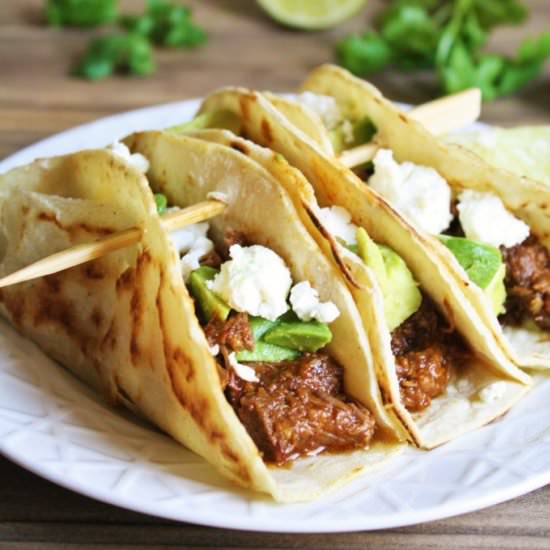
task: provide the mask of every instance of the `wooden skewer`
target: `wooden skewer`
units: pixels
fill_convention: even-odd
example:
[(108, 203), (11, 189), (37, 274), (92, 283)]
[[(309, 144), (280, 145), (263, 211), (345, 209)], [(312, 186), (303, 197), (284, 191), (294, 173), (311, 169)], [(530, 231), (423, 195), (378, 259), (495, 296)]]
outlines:
[[(81, 244), (46, 257), (0, 279), (0, 288), (62, 271), (101, 257), (109, 253), (139, 242), (142, 237), (142, 230), (138, 228), (131, 228), (91, 243)], [(183, 209), (168, 212), (161, 216), (161, 225), (165, 230), (170, 231), (195, 223), (209, 219), (221, 213), (226, 208), (226, 204), (217, 200), (207, 200)]]
[[(428, 102), (408, 112), (409, 117), (421, 123), (427, 130), (436, 135), (441, 135), (458, 129), (477, 120), (481, 111), (481, 91), (477, 87)], [(373, 141), (344, 151), (338, 157), (339, 161), (350, 168), (360, 165), (372, 160), (381, 145)]]

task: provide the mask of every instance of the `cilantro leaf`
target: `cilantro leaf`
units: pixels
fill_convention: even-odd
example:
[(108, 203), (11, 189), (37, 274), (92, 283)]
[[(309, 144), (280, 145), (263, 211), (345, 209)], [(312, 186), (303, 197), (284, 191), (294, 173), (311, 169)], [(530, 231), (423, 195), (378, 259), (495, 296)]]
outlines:
[(53, 26), (64, 26), (91, 27), (109, 23), (115, 20), (117, 15), (117, 0), (48, 0), (46, 5), (45, 12), (46, 18), (48, 23)]
[(339, 62), (355, 74), (368, 74), (379, 71), (392, 61), (392, 52), (390, 47), (387, 43), (378, 33), (373, 31), (358, 35), (350, 35), (338, 44), (336, 48), (336, 54)]
[(92, 41), (84, 55), (75, 69), (74, 74), (91, 80), (98, 80), (103, 79), (115, 72), (123, 72), (136, 75), (146, 75), (151, 73), (155, 68), (150, 44), (145, 38), (138, 34), (124, 33), (116, 33), (106, 35)]
[(191, 20), (191, 10), (183, 5), (178, 5), (166, 0), (148, 0), (146, 14), (138, 16), (124, 16), (119, 20), (121, 25), (131, 32), (139, 34), (160, 45), (172, 47), (188, 48), (197, 46), (207, 41), (207, 35), (205, 31)]
[(469, 87), (480, 87), (484, 100), (491, 100), (517, 91), (539, 74), (545, 62), (550, 56), (550, 30), (535, 38), (529, 38), (523, 42), (514, 58), (488, 53), (483, 50), (491, 32), (497, 25), (522, 23), (528, 15), (527, 9), (521, 0), (394, 0), (374, 19), (374, 28), (361, 35), (354, 35), (344, 38), (336, 47), (336, 55), (339, 62), (355, 74), (367, 75), (392, 65), (405, 70), (430, 68), (435, 70), (444, 93), (453, 93)]

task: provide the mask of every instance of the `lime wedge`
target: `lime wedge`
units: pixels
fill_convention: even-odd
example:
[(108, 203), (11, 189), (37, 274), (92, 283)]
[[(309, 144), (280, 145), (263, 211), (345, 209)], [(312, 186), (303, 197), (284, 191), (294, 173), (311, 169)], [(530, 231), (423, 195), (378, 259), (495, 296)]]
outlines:
[(355, 14), (365, 5), (366, 0), (258, 0), (259, 5), (277, 22), (290, 27), (309, 30), (319, 30), (334, 27)]

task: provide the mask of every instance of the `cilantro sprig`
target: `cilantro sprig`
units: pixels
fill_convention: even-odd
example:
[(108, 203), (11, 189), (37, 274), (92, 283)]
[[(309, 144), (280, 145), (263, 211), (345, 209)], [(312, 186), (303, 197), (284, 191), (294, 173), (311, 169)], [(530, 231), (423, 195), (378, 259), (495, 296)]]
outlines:
[(173, 4), (165, 0), (148, 0), (146, 13), (139, 16), (122, 16), (120, 20), (121, 25), (128, 30), (146, 37), (156, 44), (171, 47), (187, 48), (196, 46), (205, 42), (207, 38), (205, 31), (191, 20), (191, 10), (185, 6)]
[(117, 0), (47, 0), (45, 11), (46, 18), (49, 24), (55, 26), (92, 27), (113, 22), (117, 16)]
[(137, 75), (146, 75), (152, 73), (155, 69), (151, 44), (142, 36), (130, 33), (112, 33), (98, 38), (92, 41), (84, 55), (75, 69), (73, 74), (92, 80), (100, 80), (105, 78), (117, 71)]
[(127, 73), (133, 75), (146, 75), (152, 73), (155, 69), (152, 44), (168, 47), (181, 48), (193, 48), (207, 41), (207, 33), (192, 21), (192, 15), (190, 9), (173, 0), (147, 0), (145, 13), (138, 15), (123, 15), (117, 18), (117, 0), (47, 0), (46, 13), (49, 24), (61, 26), (96, 26), (117, 20), (118, 25), (125, 30), (103, 35), (92, 40), (73, 72), (74, 75), (93, 80), (101, 80), (116, 72)]
[(540, 36), (528, 38), (521, 44), (515, 56), (509, 57), (485, 52), (484, 48), (492, 31), (499, 25), (523, 23), (528, 15), (527, 9), (520, 0), (394, 0), (375, 19), (373, 28), (360, 35), (350, 35), (337, 45), (336, 54), (340, 63), (354, 73), (360, 75), (368, 75), (390, 66), (405, 70), (435, 69), (442, 90), (448, 94), (471, 87), (480, 87), (485, 100), (491, 100), (501, 96), (513, 94), (538, 75), (550, 54), (550, 31), (543, 32)]

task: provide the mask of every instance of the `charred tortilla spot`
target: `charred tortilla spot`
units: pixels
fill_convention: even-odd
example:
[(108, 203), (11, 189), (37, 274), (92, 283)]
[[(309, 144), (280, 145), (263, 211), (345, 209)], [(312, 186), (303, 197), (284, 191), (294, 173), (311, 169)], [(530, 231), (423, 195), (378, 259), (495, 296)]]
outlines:
[(547, 203), (541, 203), (540, 206), (541, 209), (543, 210), (547, 209), (548, 206)]
[(89, 262), (85, 264), (82, 269), (82, 272), (85, 277), (89, 279), (98, 280), (104, 278), (105, 274), (101, 268), (98, 262)]
[(250, 108), (249, 103), (251, 99), (249, 95), (241, 95), (239, 98), (239, 102), (242, 116), (244, 122), (249, 121), (251, 117), (250, 116)]
[(42, 279), (45, 286), (46, 286), (49, 293), (56, 294), (60, 293), (61, 289), (61, 282), (60, 278), (58, 274), (53, 274), (46, 276)]
[(178, 347), (173, 350), (172, 354), (172, 358), (174, 362), (178, 365), (182, 372), (185, 372), (185, 379), (188, 384), (194, 379), (195, 373), (192, 363), (190, 360), (181, 348)]
[(116, 347), (117, 339), (115, 333), (115, 325), (113, 320), (110, 324), (109, 328), (103, 339), (100, 344), (101, 348), (105, 348), (109, 344), (112, 350)]
[(116, 231), (114, 229), (106, 227), (96, 227), (83, 222), (66, 226), (61, 223), (53, 213), (47, 212), (39, 212), (35, 217), (40, 221), (41, 221), (53, 224), (60, 229), (69, 233), (72, 237), (79, 232), (84, 232), (104, 236), (110, 235)]
[(111, 228), (105, 227), (95, 227), (85, 223), (80, 223), (73, 226), (72, 225), (69, 229), (70, 232), (81, 230), (90, 233), (94, 233), (99, 235), (106, 236), (111, 234), (115, 232), (115, 230)]
[(237, 141), (233, 141), (230, 143), (230, 147), (235, 150), (245, 155), (249, 155), (250, 153), (249, 149), (242, 143)]
[(210, 433), (210, 439), (213, 441), (219, 440), (223, 440), (224, 438), (224, 434), (221, 432), (214, 430)]
[(403, 123), (408, 123), (408, 119), (406, 117), (403, 113), (399, 113), (398, 115), (401, 121), (405, 122)]
[(145, 268), (151, 261), (151, 254), (146, 250), (140, 254), (137, 260), (135, 279), (133, 282), (133, 290), (130, 302), (130, 312), (132, 319), (132, 324), (130, 342), (130, 353), (133, 361), (135, 362), (139, 359), (140, 351), (138, 340), (144, 314), (144, 284), (143, 277)]
[(268, 121), (264, 118), (262, 118), (261, 125), (261, 131), (263, 138), (267, 144), (271, 144), (273, 141), (273, 136), (271, 128)]
[(0, 301), (3, 302), (10, 315), (15, 326), (19, 328), (21, 327), (25, 309), (25, 298), (23, 293), (17, 292), (8, 292), (0, 292)]
[(128, 267), (117, 279), (116, 284), (116, 288), (117, 292), (128, 289), (130, 287), (131, 287), (135, 278), (135, 269), (132, 267)]
[(96, 328), (99, 328), (102, 323), (103, 319), (103, 317), (102, 313), (100, 309), (96, 307), (93, 311), (90, 318), (91, 321)]
[(452, 332), (455, 330), (456, 324), (456, 323), (452, 306), (448, 302), (447, 298), (443, 298), (443, 309), (445, 310), (444, 315), (446, 319), (449, 324), (448, 332)]

